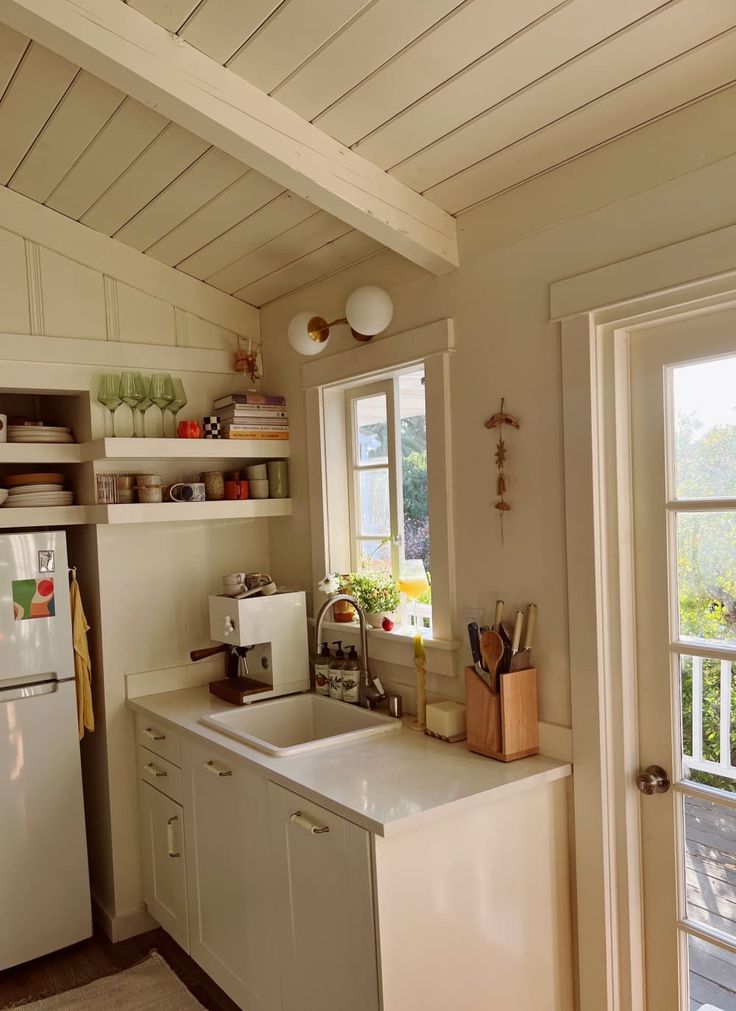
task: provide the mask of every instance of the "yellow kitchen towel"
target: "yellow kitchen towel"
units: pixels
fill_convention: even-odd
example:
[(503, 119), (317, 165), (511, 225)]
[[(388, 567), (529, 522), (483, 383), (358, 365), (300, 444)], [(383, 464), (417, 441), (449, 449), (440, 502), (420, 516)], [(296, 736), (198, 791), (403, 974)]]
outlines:
[(89, 629), (83, 607), (80, 590), (76, 577), (76, 569), (71, 569), (70, 594), (72, 621), (72, 632), (75, 670), (79, 737), (81, 741), (86, 729), (90, 732), (94, 731), (94, 717), (91, 690), (91, 664), (87, 636)]

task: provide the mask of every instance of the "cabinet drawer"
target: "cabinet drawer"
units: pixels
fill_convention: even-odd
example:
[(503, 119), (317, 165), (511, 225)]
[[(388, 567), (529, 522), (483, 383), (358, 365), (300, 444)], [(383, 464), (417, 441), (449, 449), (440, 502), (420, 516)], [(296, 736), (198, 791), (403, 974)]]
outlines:
[(139, 779), (154, 787), (179, 804), (182, 804), (182, 791), (181, 770), (166, 759), (159, 756), (140, 745), (137, 749), (137, 762)]
[(137, 743), (177, 766), (181, 768), (181, 740), (178, 733), (142, 714), (136, 714), (136, 733)]

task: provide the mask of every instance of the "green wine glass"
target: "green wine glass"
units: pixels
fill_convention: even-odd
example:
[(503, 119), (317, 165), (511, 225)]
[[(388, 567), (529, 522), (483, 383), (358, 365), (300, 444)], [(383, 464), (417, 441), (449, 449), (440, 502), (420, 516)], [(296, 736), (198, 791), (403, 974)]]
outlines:
[(174, 399), (168, 404), (168, 409), (173, 416), (173, 427), (174, 425), (173, 435), (176, 436), (177, 428), (177, 416), (180, 411), (188, 402), (184, 388), (183, 381), (179, 378), (174, 378), (172, 382), (174, 393)]
[(120, 394), (120, 376), (117, 374), (105, 374), (100, 377), (97, 395), (97, 401), (103, 405), (110, 413), (111, 418), (112, 436), (115, 437), (115, 412), (122, 402)]
[(122, 372), (120, 379), (120, 398), (130, 409), (131, 413), (132, 433), (134, 437), (137, 435), (135, 427), (135, 410), (146, 397), (146, 391), (142, 376), (137, 372)]
[(162, 423), (162, 436), (165, 436), (165, 410), (174, 399), (174, 390), (172, 380), (169, 374), (159, 373), (152, 375), (149, 392), (149, 397), (154, 405), (160, 408)]
[[(154, 405), (150, 398), (150, 377), (143, 377), (144, 393), (144, 399), (138, 404), (136, 413), (140, 415), (141, 419), (141, 437), (146, 437), (145, 420), (146, 412)], [(134, 421), (134, 435), (135, 433), (135, 423)]]

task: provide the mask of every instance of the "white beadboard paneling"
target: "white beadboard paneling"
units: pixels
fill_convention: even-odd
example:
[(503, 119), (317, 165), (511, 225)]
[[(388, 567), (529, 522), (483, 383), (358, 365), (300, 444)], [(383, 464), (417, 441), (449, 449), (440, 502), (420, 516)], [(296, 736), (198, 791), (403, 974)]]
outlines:
[(50, 336), (96, 339), (105, 339), (106, 331), (105, 299), (103, 277), (101, 273), (41, 246), (40, 257), (41, 291), (43, 303), (43, 313), (45, 333)]
[[(474, 0), (461, 6), (435, 29), (410, 46), (316, 120), (318, 126), (345, 144), (352, 145), (424, 95), (475, 59), (499, 45), (556, 6), (558, 0), (519, 0), (512, 4), (490, 4), (485, 0)], [(465, 111), (459, 107), (456, 115), (462, 119)]]
[(30, 333), (29, 303), (24, 242), (22, 237), (0, 228), (0, 331), (11, 333)]
[(128, 5), (171, 32), (176, 32), (185, 22), (189, 16), (202, 0), (125, 0)]
[(142, 251), (151, 246), (247, 172), (247, 168), (217, 148), (211, 148), (169, 185), (115, 234), (115, 238), (134, 248)]
[(280, 5), (283, 0), (251, 0), (247, 3), (233, 3), (233, 0), (204, 0), (191, 17), (180, 33), (185, 40), (223, 65), (254, 33)]
[(117, 231), (207, 150), (209, 144), (171, 122), (85, 214), (81, 219), (83, 223), (109, 236)]
[(30, 41), (27, 37), (0, 23), (0, 97), (2, 96), (11, 80)]
[(41, 130), (76, 75), (78, 68), (56, 54), (33, 43), (23, 57), (0, 103), (0, 183), (6, 184)]
[(10, 187), (39, 202), (44, 202), (126, 97), (121, 92), (82, 70), (77, 76), (9, 182)]
[(237, 348), (237, 336), (234, 332), (218, 326), (191, 313), (186, 313), (187, 346), (191, 347), (222, 350), (234, 352)]
[(311, 120), (357, 85), (460, 4), (460, 0), (400, 0), (377, 0), (362, 11), (357, 17), (273, 92), (273, 96), (303, 117)]
[(0, 187), (0, 220), (4, 227), (30, 240), (30, 246), (40, 245), (85, 264), (114, 280), (120, 280), (168, 301), (172, 304), (201, 316), (236, 332), (258, 336), (260, 322), (258, 312), (251, 307), (154, 260), (143, 256), (119, 242), (92, 230), (8, 188)]
[(291, 291), (314, 282), (379, 252), (382, 248), (378, 242), (357, 231), (352, 231), (247, 287), (237, 292), (236, 296), (252, 304), (260, 306)]
[(632, 129), (668, 113), (675, 108), (729, 84), (736, 75), (736, 31), (731, 31), (681, 57), (662, 66), (527, 137), (508, 148), (430, 189), (428, 194), (433, 201), (458, 211), (516, 184), (520, 178), (530, 178)]
[(232, 293), (277, 270), (352, 231), (348, 225), (323, 212), (318, 212), (299, 224), (237, 260), (208, 278), (208, 283), (224, 291)]
[[(732, 0), (712, 0), (693, 24), (692, 11), (697, 0), (683, 0), (670, 8), (631, 27), (603, 46), (594, 48), (563, 66), (548, 80), (542, 80), (477, 118), (401, 164), (391, 173), (414, 187), (423, 191), (469, 166), (626, 84), (717, 34), (733, 23), (735, 10)], [(704, 90), (696, 78), (688, 75), (686, 83), (699, 89), (694, 94), (702, 94)], [(637, 106), (628, 106), (635, 123), (638, 116)], [(730, 78), (736, 77), (736, 68)]]
[(180, 269), (200, 279), (208, 278), (240, 256), (261, 246), (277, 235), (317, 212), (314, 206), (289, 193), (283, 193), (186, 260), (179, 264)]
[(249, 172), (220, 193), (145, 251), (163, 263), (173, 266), (183, 261), (264, 205), (285, 191), (282, 187), (256, 172)]
[(175, 319), (173, 306), (163, 300), (125, 284), (118, 282), (117, 289), (119, 340), (135, 343), (174, 345), (176, 341)]
[(560, 7), (530, 30), (515, 37), (379, 128), (356, 146), (366, 157), (386, 168), (403, 161), (454, 130), (538, 81), (540, 90), (555, 86), (553, 71), (604, 39), (659, 6), (661, 0), (623, 0), (619, 3), (602, 6), (598, 0), (576, 0)]
[(292, 0), (287, 0), (258, 32), (249, 40), (229, 63), (229, 68), (268, 94), (366, 5), (368, 0), (321, 0), (317, 3), (297, 3)]
[(78, 220), (167, 125), (167, 120), (154, 111), (127, 97), (117, 110), (46, 201), (47, 206)]

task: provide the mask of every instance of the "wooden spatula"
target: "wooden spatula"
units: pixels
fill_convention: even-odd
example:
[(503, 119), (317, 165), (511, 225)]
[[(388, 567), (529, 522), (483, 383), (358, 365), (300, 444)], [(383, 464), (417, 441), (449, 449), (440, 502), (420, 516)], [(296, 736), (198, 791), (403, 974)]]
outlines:
[(499, 634), (493, 630), (485, 630), (480, 637), (480, 648), (484, 664), (490, 674), (491, 690), (494, 694), (498, 693), (499, 687), (497, 669), (504, 652), (504, 644)]

